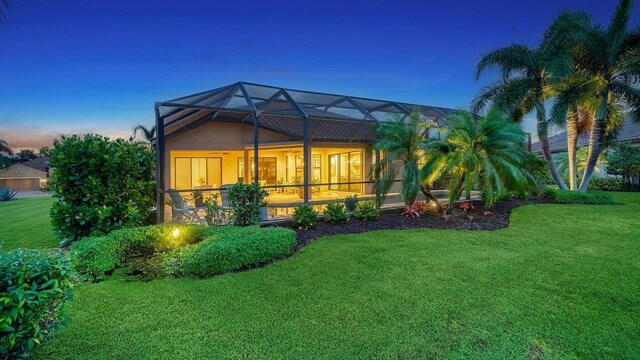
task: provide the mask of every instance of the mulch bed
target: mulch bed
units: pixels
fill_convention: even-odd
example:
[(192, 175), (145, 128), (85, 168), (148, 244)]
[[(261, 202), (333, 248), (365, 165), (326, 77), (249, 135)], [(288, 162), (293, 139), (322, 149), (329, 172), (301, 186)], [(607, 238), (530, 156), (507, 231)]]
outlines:
[(531, 198), (527, 201), (519, 199), (508, 200), (497, 203), (490, 211), (485, 212), (482, 201), (471, 201), (475, 209), (465, 213), (458, 209), (446, 218), (439, 214), (430, 214), (412, 218), (401, 216), (403, 209), (395, 209), (383, 210), (379, 218), (372, 221), (366, 221), (352, 218), (347, 224), (332, 224), (326, 223), (321, 219), (316, 228), (304, 230), (295, 228), (291, 221), (287, 221), (266, 225), (267, 226), (279, 226), (291, 228), (296, 232), (298, 243), (295, 251), (299, 250), (308, 244), (313, 240), (323, 236), (360, 233), (377, 230), (393, 230), (423, 228), (464, 230), (497, 230), (508, 226), (510, 215), (513, 209), (526, 204), (554, 203), (548, 199), (542, 198)]

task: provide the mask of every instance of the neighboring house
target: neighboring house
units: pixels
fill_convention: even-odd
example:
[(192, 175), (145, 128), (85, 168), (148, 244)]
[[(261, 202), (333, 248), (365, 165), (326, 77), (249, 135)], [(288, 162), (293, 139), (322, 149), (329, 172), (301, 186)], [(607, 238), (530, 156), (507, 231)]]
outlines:
[(7, 187), (19, 191), (38, 191), (46, 184), (50, 175), (48, 165), (49, 157), (44, 156), (22, 163), (15, 164), (5, 169), (0, 170), (0, 187)]
[[(636, 145), (640, 145), (640, 123), (636, 123), (629, 119), (627, 119), (618, 131), (615, 143), (628, 142)], [(562, 153), (567, 151), (567, 141), (566, 130), (556, 135), (550, 137), (549, 141), (551, 152), (555, 154)], [(588, 133), (578, 137), (578, 147), (588, 146), (589, 142), (589, 135)], [(541, 150), (539, 142), (532, 144), (531, 150), (532, 152), (541, 153)]]
[[(188, 197), (193, 189), (216, 189), (224, 185), (256, 180), (270, 192), (270, 199), (273, 207), (287, 208), (302, 203), (323, 203), (355, 194), (362, 198), (375, 198), (369, 173), (376, 156), (371, 149), (375, 138), (373, 130), (376, 124), (398, 116), (405, 117), (417, 108), (428, 119), (438, 123), (457, 110), (438, 107), (315, 92), (295, 90), (256, 84), (239, 82), (228, 86), (171, 100), (156, 103), (157, 138), (153, 141), (157, 149), (158, 187), (158, 203), (163, 204), (168, 189), (176, 189)], [(159, 221), (165, 213), (159, 211)], [(431, 136), (438, 137), (435, 130)]]

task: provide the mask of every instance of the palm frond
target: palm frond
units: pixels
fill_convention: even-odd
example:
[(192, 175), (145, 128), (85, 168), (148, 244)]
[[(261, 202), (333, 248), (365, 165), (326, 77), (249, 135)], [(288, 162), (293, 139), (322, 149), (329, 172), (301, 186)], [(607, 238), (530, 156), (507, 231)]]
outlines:
[(478, 63), (475, 73), (475, 78), (479, 79), (484, 72), (490, 68), (494, 67), (498, 67), (504, 79), (507, 78), (515, 72), (520, 73), (535, 72), (536, 65), (534, 60), (535, 56), (530, 49), (523, 45), (517, 44), (513, 44), (513, 45), (501, 48), (495, 49), (485, 54)]

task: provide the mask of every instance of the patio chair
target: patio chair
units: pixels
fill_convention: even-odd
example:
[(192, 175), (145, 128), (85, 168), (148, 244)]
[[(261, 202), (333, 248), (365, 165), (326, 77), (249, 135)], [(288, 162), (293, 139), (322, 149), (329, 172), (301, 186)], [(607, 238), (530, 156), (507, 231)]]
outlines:
[(225, 184), (220, 187), (220, 195), (221, 205), (223, 210), (228, 211), (232, 210), (232, 206), (231, 205), (228, 197), (229, 191), (233, 184)]
[(175, 221), (195, 223), (202, 223), (203, 219), (198, 215), (198, 208), (191, 206), (186, 205), (184, 199), (180, 193), (173, 189), (169, 189), (168, 192), (170, 197), (172, 201), (172, 220)]

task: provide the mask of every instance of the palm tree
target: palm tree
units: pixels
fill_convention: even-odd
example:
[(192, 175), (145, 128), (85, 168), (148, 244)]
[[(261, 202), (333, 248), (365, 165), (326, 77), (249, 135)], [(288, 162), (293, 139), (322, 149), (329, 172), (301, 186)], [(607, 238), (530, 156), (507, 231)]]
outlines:
[(9, 155), (13, 155), (14, 153), (10, 147), (9, 147), (7, 142), (3, 140), (0, 140), (0, 152), (5, 152), (9, 154)]
[(137, 125), (134, 129), (134, 137), (136, 136), (138, 132), (142, 132), (143, 136), (147, 142), (151, 143), (151, 141), (155, 136), (156, 130), (156, 126), (152, 126), (151, 128), (147, 129), (145, 126), (141, 125)]
[(449, 199), (450, 206), (461, 197), (464, 190), (469, 198), (472, 189), (482, 189), (486, 208), (490, 208), (500, 196), (510, 191), (525, 193), (536, 183), (533, 177), (525, 170), (528, 157), (525, 148), (526, 135), (519, 126), (498, 110), (493, 109), (483, 118), (476, 120), (470, 112), (461, 112), (447, 119), (447, 134), (445, 139), (440, 141), (430, 141), (425, 149), (427, 160), (422, 170), (424, 179), (429, 183), (445, 176), (452, 177)]
[(514, 121), (520, 122), (525, 115), (535, 110), (537, 122), (537, 132), (543, 155), (553, 179), (562, 190), (567, 188), (555, 166), (549, 146), (545, 102), (552, 97), (551, 75), (546, 66), (547, 62), (546, 54), (540, 49), (530, 49), (523, 45), (515, 44), (507, 47), (496, 49), (483, 56), (476, 68), (476, 80), (486, 71), (493, 67), (497, 67), (502, 75), (502, 79), (482, 89), (472, 102), (472, 112), (478, 113), (491, 104), (501, 110), (509, 113)]
[(401, 172), (401, 194), (405, 208), (405, 214), (414, 216), (415, 212), (412, 207), (420, 190), (439, 208), (437, 200), (430, 192), (429, 186), (422, 181), (421, 165), (424, 161), (425, 148), (428, 140), (425, 136), (426, 129), (431, 126), (430, 122), (424, 120), (422, 115), (419, 111), (415, 111), (408, 117), (407, 122), (400, 116), (388, 121), (382, 122), (376, 126), (375, 131), (377, 139), (374, 149), (384, 155), (374, 166), (372, 175), (376, 192), (385, 197)]
[[(593, 122), (590, 133), (588, 158), (578, 191), (586, 191), (599, 157), (605, 146), (607, 132), (611, 133), (616, 124), (615, 118), (619, 116), (619, 105), (620, 101), (630, 112), (634, 121), (640, 121), (640, 89), (636, 86), (640, 79), (640, 27), (633, 30), (628, 30), (632, 5), (632, 0), (620, 0), (609, 25), (606, 29), (591, 25), (590, 21), (581, 26), (575, 26), (572, 31), (583, 36), (576, 36), (574, 42), (565, 42), (566, 46), (571, 48), (572, 74), (576, 79), (576, 89), (572, 95), (574, 99), (595, 99)], [(576, 13), (567, 15), (575, 18), (585, 15)], [(564, 106), (571, 101), (567, 100)]]
[[(588, 156), (588, 147), (580, 147), (575, 153), (575, 164), (574, 166), (576, 172), (572, 175), (583, 176), (586, 167)], [(568, 153), (563, 153), (556, 156), (554, 160), (560, 173), (565, 177), (571, 176), (570, 159)], [(608, 163), (602, 153), (598, 160), (598, 165), (605, 165)], [(600, 170), (597, 166), (594, 170), (594, 173), (599, 174)]]

